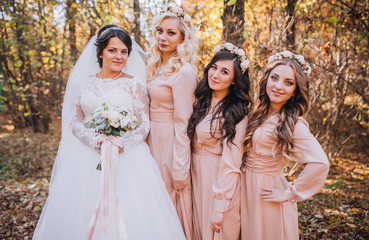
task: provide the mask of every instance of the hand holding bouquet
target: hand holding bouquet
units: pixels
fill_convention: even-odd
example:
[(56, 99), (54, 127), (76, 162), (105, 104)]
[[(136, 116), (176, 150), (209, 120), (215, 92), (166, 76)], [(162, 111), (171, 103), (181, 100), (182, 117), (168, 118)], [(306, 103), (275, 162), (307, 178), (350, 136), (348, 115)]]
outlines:
[(109, 136), (120, 136), (127, 132), (135, 130), (139, 125), (139, 121), (132, 112), (132, 111), (127, 108), (123, 106), (111, 106), (104, 102), (101, 106), (96, 109), (92, 114), (92, 118), (88, 121), (83, 124), (87, 128), (94, 128), (96, 132)]

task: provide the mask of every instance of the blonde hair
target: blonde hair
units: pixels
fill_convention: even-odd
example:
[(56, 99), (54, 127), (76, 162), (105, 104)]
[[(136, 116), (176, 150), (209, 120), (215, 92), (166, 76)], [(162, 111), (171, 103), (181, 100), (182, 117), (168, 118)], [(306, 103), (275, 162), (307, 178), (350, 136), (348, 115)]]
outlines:
[(247, 160), (247, 155), (252, 146), (252, 138), (256, 129), (266, 120), (270, 104), (270, 100), (266, 92), (267, 82), (270, 74), (273, 69), (278, 66), (283, 65), (289, 66), (293, 69), (297, 86), (296, 87), (295, 93), (280, 110), (278, 123), (273, 133), (276, 140), (273, 146), (273, 156), (276, 156), (278, 150), (280, 149), (285, 160), (294, 160), (297, 152), (293, 150), (294, 145), (293, 132), (299, 116), (303, 116), (307, 112), (309, 105), (309, 86), (307, 77), (299, 63), (295, 60), (284, 58), (285, 59), (278, 60), (268, 63), (265, 69), (260, 83), (259, 100), (258, 106), (255, 109), (251, 115), (247, 128), (244, 141), (244, 149), (243, 166)]
[(163, 54), (159, 49), (157, 39), (156, 41), (157, 28), (164, 19), (178, 19), (179, 23), (179, 28), (183, 37), (183, 42), (178, 45), (176, 50), (170, 59), (167, 64), (168, 68), (163, 73), (169, 74), (178, 72), (183, 65), (187, 62), (194, 66), (196, 65), (197, 61), (198, 41), (195, 36), (195, 30), (189, 15), (179, 16), (177, 14), (167, 11), (155, 16), (152, 20), (152, 38), (148, 56), (147, 65), (147, 78), (150, 82), (157, 74), (159, 69), (163, 62)]

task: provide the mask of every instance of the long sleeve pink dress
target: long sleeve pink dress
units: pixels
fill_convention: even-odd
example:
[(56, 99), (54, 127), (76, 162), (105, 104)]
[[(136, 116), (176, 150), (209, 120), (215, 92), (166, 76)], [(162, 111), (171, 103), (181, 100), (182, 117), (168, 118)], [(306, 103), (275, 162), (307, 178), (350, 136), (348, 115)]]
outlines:
[[(329, 170), (329, 162), (321, 146), (311, 133), (308, 124), (304, 118), (300, 117), (297, 122), (293, 133), (294, 143), (294, 150), (297, 151), (297, 161), (305, 166), (303, 170), (299, 175), (296, 181), (289, 183), (284, 176), (282, 171), (285, 164), (280, 150), (273, 158), (272, 148), (275, 141), (273, 134), (279, 119), (277, 115), (271, 115), (259, 128), (255, 130), (252, 140), (253, 144), (248, 154), (246, 161), (245, 171), (241, 175), (241, 233), (242, 239), (246, 240), (250, 239), (257, 240), (271, 239), (280, 240), (295, 240), (299, 239), (298, 228), (298, 219), (297, 202), (307, 199), (319, 191), (323, 186)], [(288, 201), (282, 202), (269, 202), (265, 201), (260, 197), (260, 193), (263, 187), (279, 189), (283, 189), (285, 196)]]
[[(187, 129), (188, 121), (192, 113), (192, 108), (194, 97), (194, 91), (197, 85), (198, 79), (197, 74), (189, 63), (185, 63), (177, 73), (164, 77), (159, 75), (148, 83), (148, 90), (150, 98), (150, 116), (151, 130), (148, 137), (148, 142), (151, 152), (159, 167), (168, 192), (172, 199), (183, 227), (187, 239), (192, 239), (192, 203), (190, 179), (190, 160), (191, 152), (190, 141), (187, 135)], [(179, 191), (174, 190), (173, 180), (187, 180), (188, 184), (183, 190)]]
[(210, 128), (211, 112), (196, 126), (196, 134), (193, 143), (193, 149), (191, 170), (193, 193), (194, 235), (194, 240), (210, 240), (214, 239), (216, 234), (213, 232), (211, 224), (211, 215), (213, 210), (224, 213), (223, 224), (220, 233), (220, 239), (231, 240), (238, 240), (240, 232), (240, 168), (242, 161), (242, 145), (247, 123), (247, 116), (236, 125), (236, 134), (233, 143), (227, 143), (227, 139), (221, 139), (223, 134), (219, 126), (219, 119), (213, 121), (212, 125), (214, 136), (211, 135)]

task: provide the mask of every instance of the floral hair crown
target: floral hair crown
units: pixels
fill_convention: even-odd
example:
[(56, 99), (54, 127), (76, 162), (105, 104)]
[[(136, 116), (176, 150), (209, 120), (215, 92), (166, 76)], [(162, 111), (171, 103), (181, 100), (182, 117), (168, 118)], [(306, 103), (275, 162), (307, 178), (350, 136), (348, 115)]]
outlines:
[(267, 62), (269, 63), (278, 60), (285, 58), (291, 59), (292, 60), (296, 60), (301, 66), (303, 71), (306, 75), (310, 75), (311, 73), (311, 68), (309, 64), (307, 63), (302, 55), (298, 55), (293, 53), (289, 51), (282, 51), (284, 52), (277, 53), (269, 57)]
[(243, 73), (248, 69), (250, 62), (247, 58), (245, 54), (244, 50), (237, 47), (231, 43), (227, 42), (227, 43), (216, 46), (213, 51), (214, 51), (214, 55), (221, 51), (227, 50), (228, 51), (236, 55), (238, 60), (241, 62), (240, 67), (241, 65), (242, 73)]
[(164, 7), (164, 8), (161, 12), (161, 14), (166, 12), (170, 12), (178, 16), (179, 17), (180, 17), (184, 18), (185, 14), (185, 13), (181, 7), (175, 6), (167, 6), (169, 7)]
[(170, 6), (164, 7), (164, 9), (159, 13), (161, 14), (168, 13), (172, 13), (178, 16), (178, 17), (183, 19), (187, 26), (191, 29), (192, 29), (191, 17), (187, 14), (186, 14), (182, 8), (175, 5)]

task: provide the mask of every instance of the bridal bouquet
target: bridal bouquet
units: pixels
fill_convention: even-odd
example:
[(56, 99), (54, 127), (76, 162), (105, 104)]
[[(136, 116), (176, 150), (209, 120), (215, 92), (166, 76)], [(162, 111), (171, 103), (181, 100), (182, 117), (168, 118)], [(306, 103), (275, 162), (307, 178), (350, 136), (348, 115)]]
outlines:
[(96, 132), (110, 136), (110, 135), (115, 136), (119, 136), (126, 132), (134, 131), (139, 125), (139, 121), (132, 112), (132, 111), (127, 108), (123, 106), (110, 106), (104, 102), (101, 106), (96, 109), (92, 114), (92, 118), (88, 121), (83, 124), (87, 128), (94, 128)]

